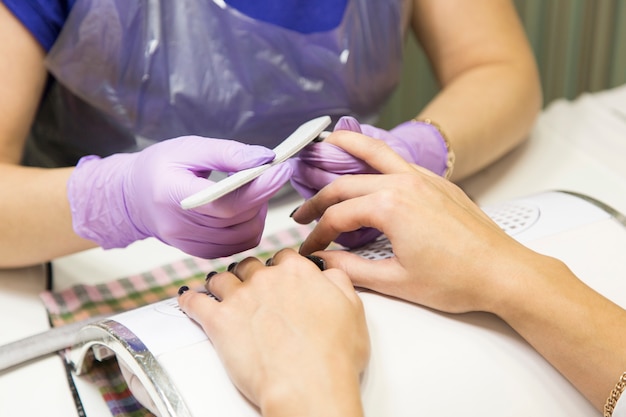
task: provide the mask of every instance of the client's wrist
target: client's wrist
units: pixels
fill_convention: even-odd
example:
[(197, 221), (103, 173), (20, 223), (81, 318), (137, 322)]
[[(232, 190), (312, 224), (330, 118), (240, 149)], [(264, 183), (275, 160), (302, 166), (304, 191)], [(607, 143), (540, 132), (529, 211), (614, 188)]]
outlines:
[(508, 265), (502, 268), (491, 281), (494, 294), (489, 297), (489, 303), (485, 310), (495, 314), (513, 326), (520, 322), (530, 321), (530, 317), (539, 314), (544, 314), (543, 309), (550, 305), (552, 294), (558, 294), (563, 286), (567, 286), (571, 276), (571, 272), (563, 262), (555, 258), (540, 254), (523, 247), (519, 252), (508, 258), (511, 262), (502, 261)]
[(316, 372), (317, 376), (312, 378), (303, 371), (297, 381), (284, 379), (274, 384), (268, 384), (265, 388), (259, 406), (264, 417), (314, 417), (318, 416), (333, 417), (363, 417), (363, 412), (360, 393), (360, 374), (346, 369), (342, 370), (338, 367), (328, 368), (328, 372)]

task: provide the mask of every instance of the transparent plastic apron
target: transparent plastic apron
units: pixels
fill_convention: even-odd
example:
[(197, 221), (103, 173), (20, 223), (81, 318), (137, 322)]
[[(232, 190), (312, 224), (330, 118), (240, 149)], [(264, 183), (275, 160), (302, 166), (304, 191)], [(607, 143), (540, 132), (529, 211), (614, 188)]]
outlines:
[(106, 155), (139, 150), (157, 141), (184, 135), (195, 135), (230, 139), (273, 147), (304, 121), (325, 114), (337, 118), (343, 115), (352, 115), (363, 121), (373, 120), (399, 80), (404, 36), (403, 0), (349, 0), (341, 23), (331, 31), (305, 34), (251, 18), (217, 0), (138, 1), (118, 0), (77, 0), (61, 34), (45, 60), (56, 81), (48, 90), (32, 130), (24, 160), (26, 164), (48, 166), (71, 165), (84, 154)]

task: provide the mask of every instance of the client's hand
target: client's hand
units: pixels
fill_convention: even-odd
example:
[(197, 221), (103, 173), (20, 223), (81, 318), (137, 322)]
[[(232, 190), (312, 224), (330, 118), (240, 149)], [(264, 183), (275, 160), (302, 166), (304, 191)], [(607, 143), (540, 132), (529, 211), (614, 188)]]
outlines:
[[(292, 217), (297, 221), (305, 223), (321, 217), (316, 227), (301, 246), (300, 253), (314, 253), (325, 260), (327, 266), (344, 269), (355, 284), (446, 312), (488, 311), (502, 318), (581, 391), (600, 410), (612, 388), (626, 367), (625, 345), (626, 311), (584, 284), (559, 260), (535, 252), (519, 243), (505, 233), (457, 187), (429, 171), (410, 165), (381, 142), (348, 132), (336, 132), (325, 140), (344, 149), (386, 175), (358, 175), (339, 178), (305, 203)], [(340, 233), (357, 229), (363, 226), (379, 228), (390, 239), (395, 257), (382, 260), (368, 260), (344, 251), (320, 251)]]
[(315, 264), (288, 248), (277, 253), (272, 259), (272, 266), (267, 267), (256, 258), (248, 258), (238, 264), (229, 272), (220, 273), (208, 279), (207, 288), (219, 301), (203, 293), (183, 292), (178, 301), (182, 310), (201, 325), (209, 337), (238, 389), (251, 401), (260, 407), (263, 415), (362, 416), (360, 400), (359, 377), (369, 357), (369, 340), (362, 304), (347, 276), (336, 268), (321, 272)]
[[(414, 121), (406, 122), (389, 131), (366, 124), (361, 124), (352, 117), (342, 117), (334, 127), (334, 131), (350, 131), (383, 141), (406, 161), (426, 168), (438, 174), (443, 175), (447, 172), (448, 151), (444, 139), (437, 128), (431, 124)], [(337, 178), (346, 174), (357, 174), (378, 173), (377, 169), (355, 155), (348, 152), (329, 141), (324, 141), (311, 144), (301, 151), (297, 160), (291, 182), (294, 188), (305, 198), (309, 198)], [(380, 232), (371, 228), (362, 228), (357, 230), (340, 234), (335, 241), (349, 248), (354, 248), (370, 242), (379, 236)], [(360, 146), (368, 146), (363, 142)]]
[(299, 249), (302, 254), (309, 254), (323, 249), (340, 234), (364, 227), (373, 227), (384, 233), (391, 241), (395, 257), (377, 261), (364, 259), (344, 251), (328, 251), (315, 253), (326, 260), (327, 265), (345, 270), (355, 284), (447, 312), (457, 312), (488, 309), (490, 302), (500, 299), (494, 292), (502, 289), (502, 273), (512, 274), (511, 265), (523, 265), (524, 255), (529, 251), (509, 237), (455, 185), (427, 170), (408, 163), (383, 142), (356, 133), (335, 131), (325, 141), (340, 147), (385, 175), (352, 175), (339, 178), (303, 204), (292, 216), (298, 223), (307, 223), (319, 218), (318, 224)]

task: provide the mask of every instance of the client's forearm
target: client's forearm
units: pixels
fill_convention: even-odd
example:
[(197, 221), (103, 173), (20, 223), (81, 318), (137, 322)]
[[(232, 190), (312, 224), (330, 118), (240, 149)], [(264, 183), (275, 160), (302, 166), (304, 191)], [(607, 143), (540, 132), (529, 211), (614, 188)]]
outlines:
[(538, 255), (533, 262), (527, 262), (527, 267), (516, 271), (515, 289), (501, 300), (496, 313), (505, 320), (599, 409), (603, 407), (610, 392), (626, 368), (626, 311), (599, 294), (580, 281), (561, 261)]

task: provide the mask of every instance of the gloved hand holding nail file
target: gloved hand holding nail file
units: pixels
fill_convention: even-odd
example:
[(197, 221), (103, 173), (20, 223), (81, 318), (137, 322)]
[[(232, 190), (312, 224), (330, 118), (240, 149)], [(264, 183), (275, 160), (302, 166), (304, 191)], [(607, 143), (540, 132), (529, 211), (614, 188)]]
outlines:
[[(154, 237), (191, 255), (207, 258), (212, 258), (230, 255), (252, 248), (259, 242), (264, 226), (268, 201), (292, 176), (292, 165), (282, 163), (320, 135), (331, 119), (326, 115), (305, 123), (273, 150), (259, 146), (247, 145), (234, 141), (189, 136), (163, 141), (136, 153), (118, 154), (103, 158), (92, 156), (81, 158), (68, 183), (68, 196), (71, 206), (74, 231), (80, 236), (94, 241), (104, 248), (119, 248), (148, 237)], [(215, 171), (236, 173), (217, 183), (207, 180), (208, 174)], [(227, 194), (238, 188), (238, 192)]]
[(248, 145), (234, 141), (191, 136), (186, 136), (161, 142), (135, 153), (116, 154), (103, 158), (92, 155), (81, 159), (68, 181), (67, 188), (74, 231), (80, 236), (95, 242), (104, 248), (122, 248), (137, 240), (152, 237), (194, 256), (213, 258), (235, 254), (258, 245), (263, 230), (269, 200), (292, 176), (292, 164), (277, 164), (270, 167), (255, 181), (215, 202), (185, 211), (180, 205), (181, 200), (206, 188), (213, 183), (207, 178), (212, 171), (234, 172), (268, 163), (275, 159), (275, 152), (262, 146)]
[(273, 166), (283, 162), (294, 155), (311, 142), (319, 139), (323, 139), (324, 135), (329, 133), (322, 130), (330, 124), (331, 119), (327, 115), (311, 120), (303, 124), (286, 139), (273, 149), (275, 156), (274, 160), (263, 165), (247, 169), (237, 172), (223, 180), (181, 201), (181, 206), (185, 209), (194, 208), (213, 201), (230, 192), (246, 184), (254, 179)]

